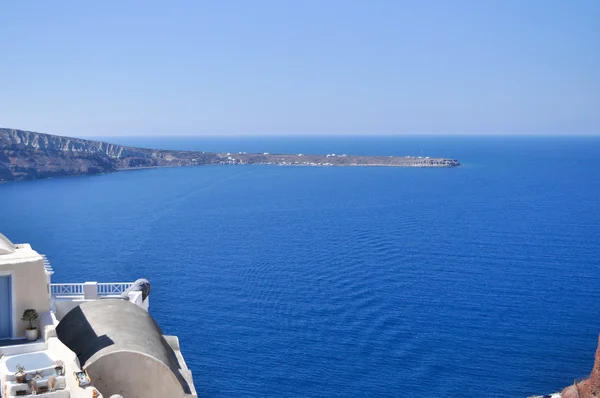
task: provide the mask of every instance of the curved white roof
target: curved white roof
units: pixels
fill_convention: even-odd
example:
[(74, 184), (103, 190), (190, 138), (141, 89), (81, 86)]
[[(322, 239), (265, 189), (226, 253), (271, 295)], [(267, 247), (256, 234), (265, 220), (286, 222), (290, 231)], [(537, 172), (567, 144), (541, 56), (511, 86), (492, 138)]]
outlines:
[(15, 247), (13, 243), (7, 238), (2, 234), (0, 232), (0, 255), (15, 253)]

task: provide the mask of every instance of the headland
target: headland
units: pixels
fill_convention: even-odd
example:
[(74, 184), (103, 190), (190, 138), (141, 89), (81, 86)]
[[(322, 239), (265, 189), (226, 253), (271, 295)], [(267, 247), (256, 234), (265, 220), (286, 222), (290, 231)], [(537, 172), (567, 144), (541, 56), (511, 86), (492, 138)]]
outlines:
[(0, 128), (0, 182), (47, 178), (63, 176), (107, 173), (121, 170), (157, 167), (196, 166), (207, 165), (268, 165), (291, 166), (368, 166), (391, 167), (425, 167), (444, 168), (461, 166), (455, 159), (406, 156), (373, 156), (338, 154), (281, 154), (237, 152), (231, 153), (152, 149), (118, 145), (105, 142), (53, 135), (15, 129)]

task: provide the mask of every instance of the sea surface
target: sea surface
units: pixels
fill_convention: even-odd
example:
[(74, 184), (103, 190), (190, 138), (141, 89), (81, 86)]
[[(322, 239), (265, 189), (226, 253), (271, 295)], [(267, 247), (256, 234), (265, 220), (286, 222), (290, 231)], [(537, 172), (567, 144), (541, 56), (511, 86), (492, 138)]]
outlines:
[(519, 397), (556, 391), (590, 372), (600, 329), (600, 137), (494, 137), (148, 138), (118, 137), (108, 141), (148, 147), (224, 151), (444, 156), (458, 159), (464, 166), (452, 169), (246, 166), (214, 166), (139, 170), (102, 175), (0, 184), (0, 231), (16, 242), (30, 242), (37, 251), (48, 255), (55, 270), (53, 282), (132, 281), (142, 276), (152, 281), (151, 312), (166, 333), (177, 335), (201, 397)]

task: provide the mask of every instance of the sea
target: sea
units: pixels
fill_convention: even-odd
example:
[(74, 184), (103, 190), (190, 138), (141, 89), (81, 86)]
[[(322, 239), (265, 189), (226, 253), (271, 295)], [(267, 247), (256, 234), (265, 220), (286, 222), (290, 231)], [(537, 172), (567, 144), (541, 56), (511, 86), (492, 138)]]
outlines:
[(53, 282), (132, 281), (142, 277), (151, 281), (150, 310), (165, 334), (177, 335), (200, 397), (520, 397), (557, 391), (591, 372), (600, 329), (600, 137), (475, 137), (461, 136), (339, 137), (136, 137), (107, 137), (109, 142), (155, 148), (234, 152), (347, 154), (448, 157), (461, 161), (459, 168), (223, 166), (148, 169), (99, 175), (0, 184), (0, 231), (16, 242), (27, 242), (49, 258), (55, 270)]

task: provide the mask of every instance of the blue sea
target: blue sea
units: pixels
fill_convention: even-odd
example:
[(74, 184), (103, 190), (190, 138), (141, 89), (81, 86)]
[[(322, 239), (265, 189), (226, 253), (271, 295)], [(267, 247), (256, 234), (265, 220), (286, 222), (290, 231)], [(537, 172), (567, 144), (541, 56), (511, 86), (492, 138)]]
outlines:
[(36, 250), (49, 256), (55, 270), (53, 282), (131, 281), (143, 276), (152, 282), (151, 312), (166, 333), (178, 335), (200, 397), (519, 397), (556, 391), (591, 372), (600, 324), (600, 137), (430, 137), (210, 138), (109, 138), (111, 142), (149, 147), (217, 151), (445, 156), (460, 160), (462, 167), (452, 169), (243, 166), (150, 169), (93, 176), (0, 184), (0, 231), (16, 242), (30, 242)]

